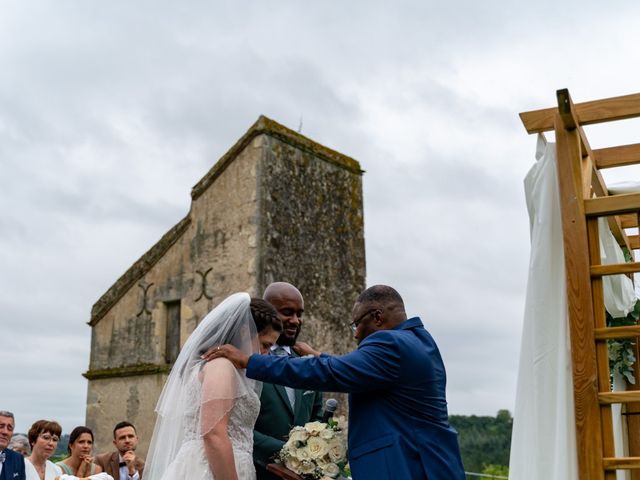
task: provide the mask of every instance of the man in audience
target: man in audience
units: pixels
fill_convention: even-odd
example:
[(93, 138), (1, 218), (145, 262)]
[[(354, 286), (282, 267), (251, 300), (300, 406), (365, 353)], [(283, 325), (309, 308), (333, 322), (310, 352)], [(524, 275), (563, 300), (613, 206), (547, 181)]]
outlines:
[(138, 438), (134, 425), (128, 422), (124, 421), (119, 423), (114, 427), (113, 434), (114, 438), (113, 442), (117, 450), (116, 452), (105, 453), (95, 457), (95, 463), (102, 467), (103, 471), (109, 474), (116, 480), (139, 480), (143, 477), (144, 460), (134, 454), (138, 444)]
[[(313, 420), (320, 420), (322, 415), (322, 394), (311, 390), (295, 389), (272, 384), (264, 383), (261, 396), (261, 408), (254, 430), (254, 449), (253, 454), (258, 480), (280, 480), (266, 470), (266, 465), (273, 462), (274, 455), (279, 452), (286, 440), (290, 430), (295, 425), (302, 425)], [(262, 297), (275, 308), (283, 325), (283, 330), (276, 344), (271, 349), (271, 355), (284, 356), (299, 356), (291, 347), (295, 344), (303, 323), (304, 301), (300, 291), (294, 286), (285, 282), (276, 282), (268, 285)]]
[(25, 480), (25, 467), (24, 458), (22, 455), (7, 448), (13, 434), (15, 424), (14, 415), (10, 412), (0, 410), (0, 480)]

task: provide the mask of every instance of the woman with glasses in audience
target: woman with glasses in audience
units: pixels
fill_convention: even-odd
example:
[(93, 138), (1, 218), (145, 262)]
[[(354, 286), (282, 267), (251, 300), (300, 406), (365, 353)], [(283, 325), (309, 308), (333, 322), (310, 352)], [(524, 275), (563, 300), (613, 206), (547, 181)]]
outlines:
[(91, 429), (85, 426), (79, 426), (73, 429), (69, 437), (68, 449), (69, 457), (55, 464), (60, 467), (65, 474), (72, 475), (82, 478), (98, 473), (102, 473), (102, 468), (93, 462), (92, 452), (94, 437)]
[(61, 426), (56, 421), (40, 420), (34, 423), (29, 430), (28, 435), (29, 442), (31, 446), (31, 455), (25, 459), (25, 466), (26, 480), (54, 480), (57, 476), (62, 475), (61, 469), (52, 462), (48, 460), (55, 452), (62, 430)]

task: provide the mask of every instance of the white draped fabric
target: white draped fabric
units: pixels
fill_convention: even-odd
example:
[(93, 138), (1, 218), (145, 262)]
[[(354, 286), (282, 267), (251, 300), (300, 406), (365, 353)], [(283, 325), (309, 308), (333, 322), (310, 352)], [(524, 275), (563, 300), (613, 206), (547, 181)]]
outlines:
[[(535, 162), (524, 180), (527, 204), (530, 220), (531, 249), (512, 439), (510, 462), (510, 480), (578, 480), (572, 373), (566, 291), (562, 228), (557, 176), (555, 144), (547, 142), (539, 135)], [(604, 288), (604, 300), (607, 311), (614, 317), (625, 316), (634, 306), (636, 299), (632, 283), (625, 275), (605, 277)], [(624, 255), (609, 229), (605, 220), (599, 222), (602, 263), (624, 263)], [(613, 417), (616, 455), (624, 456), (625, 452), (623, 439), (626, 434), (619, 407), (613, 409)], [(616, 390), (624, 390), (624, 383), (618, 375), (614, 384)], [(617, 472), (618, 480), (626, 479), (626, 472)]]
[(556, 166), (555, 144), (547, 143), (540, 135), (536, 155), (536, 162), (526, 176), (524, 183), (530, 222), (531, 249), (521, 348), (511, 449), (509, 478), (515, 480), (578, 480), (571, 363), (568, 324), (562, 229)]

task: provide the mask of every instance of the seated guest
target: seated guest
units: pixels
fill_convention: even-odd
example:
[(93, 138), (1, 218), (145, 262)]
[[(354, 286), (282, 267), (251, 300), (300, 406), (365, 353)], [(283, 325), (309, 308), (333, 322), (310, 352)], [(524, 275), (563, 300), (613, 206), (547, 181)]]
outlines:
[(9, 443), (14, 430), (15, 422), (13, 414), (10, 412), (0, 410), (0, 479), (21, 480), (25, 480), (25, 461), (23, 456), (16, 452), (8, 448)]
[(86, 477), (102, 472), (102, 468), (93, 462), (93, 457), (91, 456), (94, 438), (91, 429), (85, 426), (78, 426), (70, 433), (68, 447), (69, 457), (57, 463), (65, 474), (72, 475), (79, 477)]
[(23, 455), (25, 457), (29, 456), (31, 452), (29, 445), (28, 439), (25, 435), (19, 434), (14, 435), (9, 443), (8, 448)]
[(123, 421), (116, 425), (113, 432), (114, 438), (113, 442), (116, 447), (117, 451), (97, 455), (95, 459), (95, 463), (116, 480), (141, 480), (145, 463), (143, 459), (134, 454), (138, 444), (138, 439), (135, 427), (129, 422)]
[(26, 480), (54, 480), (57, 476), (62, 475), (61, 469), (52, 462), (48, 460), (55, 452), (62, 430), (61, 426), (56, 421), (40, 420), (34, 423), (29, 430), (28, 437), (31, 448), (31, 454), (25, 461)]

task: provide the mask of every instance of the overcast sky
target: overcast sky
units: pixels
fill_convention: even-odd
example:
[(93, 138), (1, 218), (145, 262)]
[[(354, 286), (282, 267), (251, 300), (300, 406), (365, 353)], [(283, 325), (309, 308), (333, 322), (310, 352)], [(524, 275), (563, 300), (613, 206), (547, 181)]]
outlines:
[[(88, 368), (91, 306), (122, 273), (189, 210), (191, 188), (262, 113), (296, 130), (323, 144), (358, 159), (363, 167), (368, 284), (390, 283), (404, 295), (409, 313), (421, 316), (439, 344), (447, 366), (450, 413), (492, 415), (502, 408), (513, 409), (529, 250), (528, 221), (521, 181), (534, 161), (535, 137), (526, 135), (517, 113), (555, 105), (555, 90), (568, 86), (576, 102), (637, 92), (640, 7), (632, 2), (380, 1), (322, 2), (276, 1), (72, 1), (0, 0), (0, 408), (15, 411), (19, 432), (41, 417), (58, 419), (66, 431), (84, 422), (87, 383), (81, 375)], [(629, 141), (606, 129), (589, 129), (594, 148)]]

